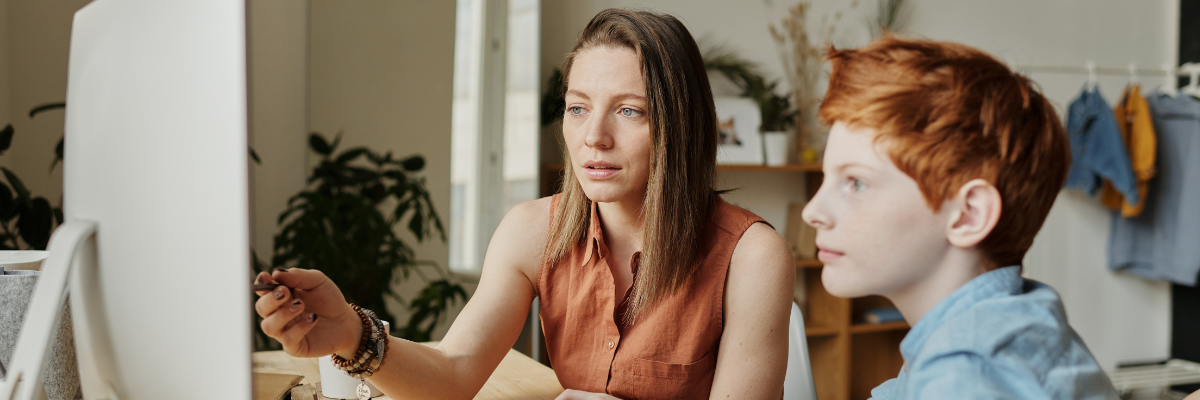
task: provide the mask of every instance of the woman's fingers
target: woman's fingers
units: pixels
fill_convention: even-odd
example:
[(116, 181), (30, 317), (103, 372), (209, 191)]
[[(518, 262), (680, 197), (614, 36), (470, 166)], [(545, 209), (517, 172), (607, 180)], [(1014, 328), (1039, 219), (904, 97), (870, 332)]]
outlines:
[[(267, 284), (275, 282), (269, 273), (265, 272), (260, 272), (256, 277), (253, 284)], [(254, 291), (257, 295), (261, 296), (270, 293), (267, 291)]]
[(285, 286), (278, 286), (272, 292), (264, 292), (255, 303), (255, 309), (259, 316), (265, 318), (271, 316), (273, 312), (292, 300), (291, 292), (289, 288)]
[(304, 339), (308, 332), (311, 331), (318, 321), (318, 316), (314, 313), (307, 313), (293, 319), (287, 328), (284, 329), (281, 335), (276, 338), (282, 345), (285, 352), (295, 355), (306, 355), (309, 353), (307, 343)]
[(285, 305), (276, 309), (273, 313), (263, 319), (260, 326), (264, 333), (271, 337), (278, 339), (285, 330), (290, 322), (305, 310), (305, 305), (300, 299), (294, 299)]

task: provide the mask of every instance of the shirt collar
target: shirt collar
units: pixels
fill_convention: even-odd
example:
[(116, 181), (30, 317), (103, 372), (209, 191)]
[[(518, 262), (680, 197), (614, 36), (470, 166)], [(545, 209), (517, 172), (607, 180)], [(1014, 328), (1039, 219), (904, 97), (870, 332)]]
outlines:
[(1020, 274), (1020, 265), (1014, 265), (995, 269), (980, 275), (967, 282), (937, 304), (917, 322), (901, 342), (900, 347), (901, 353), (906, 363), (911, 363), (929, 338), (945, 321), (963, 312), (978, 302), (991, 298), (1018, 294), (1021, 290), (1024, 281)]
[(581, 266), (586, 265), (591, 261), (593, 253), (596, 253), (600, 259), (604, 259), (608, 253), (608, 249), (604, 241), (604, 237), (599, 218), (598, 211), (597, 202), (593, 201), (589, 201), (590, 205), (588, 232), (586, 242), (585, 254)]

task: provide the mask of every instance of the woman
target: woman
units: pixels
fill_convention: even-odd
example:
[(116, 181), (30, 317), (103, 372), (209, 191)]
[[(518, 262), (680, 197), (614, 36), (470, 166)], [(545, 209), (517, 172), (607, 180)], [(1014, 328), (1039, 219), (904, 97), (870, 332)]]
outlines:
[(283, 284), (273, 292), (262, 292), (256, 306), (265, 333), (279, 340), (290, 355), (310, 358), (333, 353), (354, 363), (355, 357), (382, 360), (368, 380), (394, 398), (469, 398), (477, 393), (519, 335), (533, 299), (539, 296), (548, 356), (565, 391), (559, 399), (608, 398), (780, 398), (786, 365), (788, 322), (795, 269), (789, 250), (780, 236), (758, 216), (723, 202), (714, 189), (717, 134), (715, 110), (705, 70), (694, 39), (679, 21), (668, 15), (612, 9), (601, 12), (590, 22), (566, 60), (564, 134), (567, 164), (563, 194), (517, 205), (505, 216), (489, 244), (478, 289), (436, 349), (390, 337), (383, 351), (371, 354), (370, 319), (347, 304), (337, 288), (320, 272), (294, 269), (259, 275), (259, 281)]

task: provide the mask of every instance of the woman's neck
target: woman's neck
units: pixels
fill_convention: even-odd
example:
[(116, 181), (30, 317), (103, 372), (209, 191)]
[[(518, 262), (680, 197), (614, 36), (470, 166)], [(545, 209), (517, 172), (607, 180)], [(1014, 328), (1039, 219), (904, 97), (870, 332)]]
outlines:
[(605, 240), (609, 248), (622, 248), (640, 251), (643, 225), (642, 204), (633, 204), (617, 201), (619, 202), (597, 202), (597, 208), (600, 215), (601, 227), (605, 235)]

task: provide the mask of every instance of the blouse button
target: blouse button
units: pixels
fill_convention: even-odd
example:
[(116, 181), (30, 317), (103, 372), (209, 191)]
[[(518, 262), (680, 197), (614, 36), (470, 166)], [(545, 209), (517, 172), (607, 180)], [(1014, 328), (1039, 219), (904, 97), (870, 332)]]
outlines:
[(611, 340), (607, 345), (609, 349), (612, 349), (614, 346), (614, 344)]

